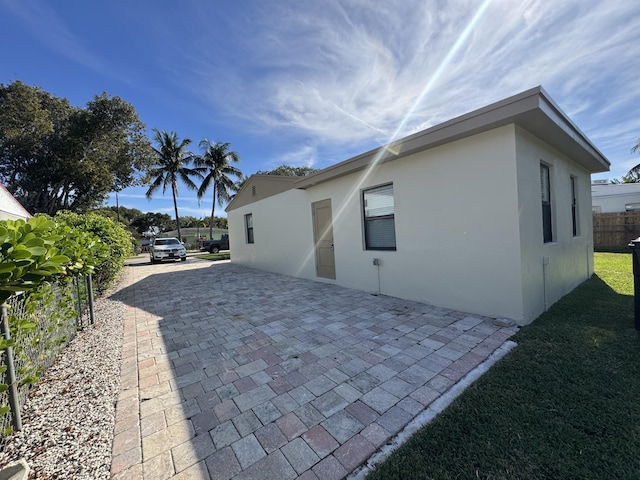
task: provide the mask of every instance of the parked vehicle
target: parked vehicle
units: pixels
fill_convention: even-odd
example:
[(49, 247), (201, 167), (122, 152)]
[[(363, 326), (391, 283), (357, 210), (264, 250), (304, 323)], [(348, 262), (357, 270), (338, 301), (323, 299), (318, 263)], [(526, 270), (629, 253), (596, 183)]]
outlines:
[(221, 250), (229, 250), (229, 238), (228, 234), (223, 234), (219, 240), (200, 240), (200, 251), (207, 251), (214, 254), (219, 252)]
[(151, 245), (149, 250), (151, 263), (156, 263), (161, 262), (164, 260), (170, 260), (174, 261), (177, 260), (186, 261), (186, 249), (182, 243), (176, 238), (170, 237), (168, 238), (156, 238)]

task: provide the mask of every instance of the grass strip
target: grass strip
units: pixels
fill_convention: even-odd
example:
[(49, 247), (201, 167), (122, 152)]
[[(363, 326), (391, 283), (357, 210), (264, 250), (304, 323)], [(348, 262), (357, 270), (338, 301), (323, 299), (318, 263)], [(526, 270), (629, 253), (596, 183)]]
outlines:
[(209, 254), (210, 253), (198, 255), (193, 256), (196, 258), (213, 261), (226, 260), (230, 259), (230, 253), (226, 252), (225, 253)]
[(369, 475), (367, 479), (565, 479), (640, 478), (640, 335), (634, 330), (633, 283), (630, 254), (595, 253), (595, 276), (555, 304), (532, 324), (521, 329), (513, 339), (520, 345), (467, 390), (444, 412), (393, 453)]

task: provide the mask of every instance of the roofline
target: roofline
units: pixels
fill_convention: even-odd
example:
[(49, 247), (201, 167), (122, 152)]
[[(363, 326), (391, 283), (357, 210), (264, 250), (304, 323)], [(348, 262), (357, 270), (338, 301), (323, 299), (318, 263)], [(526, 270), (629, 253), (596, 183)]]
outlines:
[(32, 215), (15, 197), (6, 187), (1, 181), (0, 184), (0, 188), (1, 188), (13, 198), (15, 202), (18, 206), (27, 216), (28, 217), (32, 217)]
[(247, 179), (226, 206), (225, 211), (227, 212), (231, 210), (235, 209), (236, 200), (244, 196), (244, 192), (249, 188), (249, 184), (257, 180), (264, 179), (271, 181), (282, 183), (290, 183), (291, 185), (289, 189), (293, 189), (298, 177), (295, 177), (283, 175), (255, 174), (251, 174)]
[(408, 136), (361, 154), (305, 177), (296, 182), (295, 188), (304, 189), (346, 175), (360, 171), (373, 165), (380, 165), (431, 148), (510, 124), (516, 124), (545, 141), (558, 150), (582, 164), (591, 173), (609, 171), (610, 163), (606, 158), (555, 103), (540, 85), (528, 90)]

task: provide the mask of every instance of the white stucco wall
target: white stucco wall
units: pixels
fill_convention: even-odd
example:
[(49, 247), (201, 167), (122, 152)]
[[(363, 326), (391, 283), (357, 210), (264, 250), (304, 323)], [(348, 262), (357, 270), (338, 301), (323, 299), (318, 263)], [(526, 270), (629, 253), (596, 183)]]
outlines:
[[(341, 285), (480, 314), (507, 316), (518, 320), (522, 315), (522, 292), (520, 282), (519, 238), (515, 164), (513, 160), (515, 145), (511, 126), (503, 128), (438, 147), (382, 166), (372, 172), (352, 175), (308, 189), (310, 202), (331, 198), (333, 206), (336, 265), (336, 282)], [(393, 182), (397, 251), (368, 251), (364, 249), (361, 198), (361, 189)], [(380, 258), (379, 276), (377, 267), (373, 266), (373, 258)]]
[(635, 210), (640, 203), (640, 184), (636, 183), (628, 184), (597, 184), (591, 185), (591, 189), (592, 203), (594, 207), (598, 207), (596, 212), (600, 213), (623, 212), (627, 210), (626, 205), (632, 205), (636, 208), (630, 208)]
[[(522, 285), (524, 304), (524, 321), (528, 323), (536, 318), (547, 308), (593, 274), (593, 245), (590, 176), (588, 172), (524, 130), (517, 128), (517, 158), (520, 223), (520, 234), (522, 249)], [(543, 237), (539, 172), (541, 161), (550, 166), (551, 195), (553, 226), (553, 242), (544, 244)], [(578, 190), (578, 206), (579, 228), (578, 236), (573, 236), (572, 226), (570, 176), (576, 177)]]
[(0, 183), (0, 220), (7, 220), (26, 219), (31, 216), (3, 185)]
[[(315, 278), (315, 261), (310, 206), (307, 200), (306, 192), (302, 190), (290, 190), (228, 212), (228, 218), (231, 258), (232, 262), (256, 268), (304, 278)], [(253, 215), (254, 244), (247, 243), (244, 216), (249, 213)]]
[[(349, 175), (302, 190), (291, 190), (228, 212), (233, 262), (257, 268), (412, 300), (488, 316), (508, 317), (524, 325), (536, 318), (548, 306), (589, 277), (593, 271), (590, 181), (588, 173), (528, 133), (512, 124), (403, 158), (368, 171)], [(363, 238), (362, 189), (393, 182), (397, 251), (366, 251)], [(336, 281), (316, 277), (311, 210), (311, 203), (330, 198), (332, 204)], [(552, 166), (555, 242), (543, 244), (539, 167), (541, 159)], [(580, 235), (574, 238), (571, 230), (570, 175), (577, 177), (579, 190)], [(253, 213), (255, 244), (247, 244), (244, 224), (245, 213)], [(543, 257), (548, 257), (549, 263), (543, 272)], [(373, 258), (381, 259), (379, 268), (373, 265)]]

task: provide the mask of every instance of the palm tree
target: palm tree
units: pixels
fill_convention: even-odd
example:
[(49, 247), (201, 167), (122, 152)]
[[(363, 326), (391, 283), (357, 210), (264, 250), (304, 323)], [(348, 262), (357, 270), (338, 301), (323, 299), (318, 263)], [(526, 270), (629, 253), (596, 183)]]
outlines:
[(211, 216), (209, 222), (209, 238), (212, 239), (212, 234), (216, 201), (220, 207), (221, 205), (230, 198), (230, 192), (235, 190), (233, 181), (228, 175), (242, 177), (242, 172), (236, 167), (230, 164), (230, 162), (238, 162), (239, 158), (237, 152), (229, 151), (230, 143), (211, 142), (206, 138), (199, 143), (199, 147), (204, 151), (204, 155), (195, 158), (195, 165), (201, 168), (206, 174), (203, 179), (200, 187), (197, 192), (198, 198), (202, 198), (210, 185), (213, 185), (213, 195)]
[[(623, 183), (640, 183), (640, 163), (629, 170), (626, 176), (623, 176)], [(630, 151), (633, 153), (640, 153), (640, 138), (639, 137), (635, 144)], [(627, 181), (624, 181), (626, 177)]]
[(154, 129), (154, 139), (158, 147), (154, 149), (158, 156), (158, 161), (150, 172), (151, 183), (146, 193), (146, 198), (151, 199), (154, 192), (162, 186), (163, 195), (169, 185), (172, 191), (176, 222), (179, 240), (182, 241), (177, 203), (178, 189), (178, 180), (181, 180), (189, 189), (193, 190), (197, 189), (196, 184), (191, 180), (191, 176), (202, 178), (199, 169), (188, 168), (187, 165), (194, 156), (185, 149), (191, 142), (190, 138), (179, 141), (176, 132), (167, 132)]

